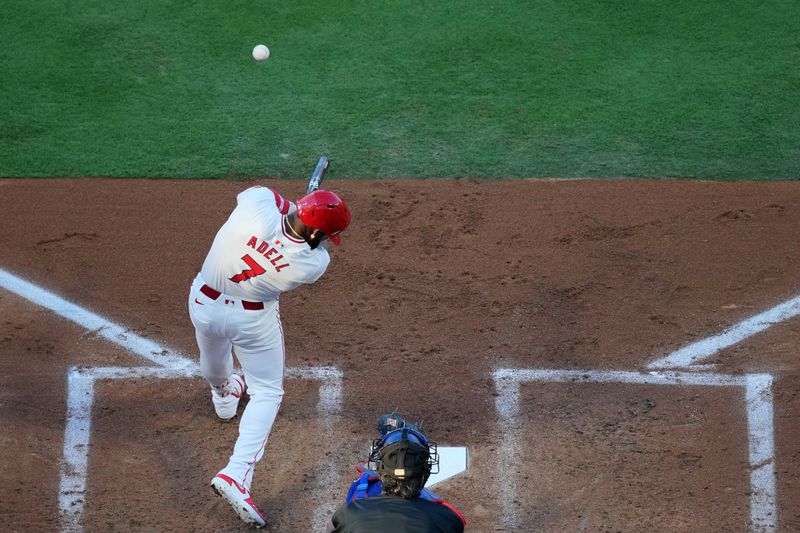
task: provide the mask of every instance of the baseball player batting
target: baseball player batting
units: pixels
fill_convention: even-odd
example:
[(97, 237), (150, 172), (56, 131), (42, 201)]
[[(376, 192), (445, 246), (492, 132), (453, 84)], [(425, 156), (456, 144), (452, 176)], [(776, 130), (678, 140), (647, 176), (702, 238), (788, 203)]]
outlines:
[[(238, 437), (228, 463), (211, 481), (212, 488), (232, 505), (241, 519), (258, 527), (266, 525), (265, 517), (253, 502), (250, 490), (256, 463), (262, 458), (265, 445), (283, 396), (284, 341), (279, 309), (279, 295), (303, 284), (311, 284), (321, 277), (329, 263), (327, 239), (338, 245), (351, 219), (350, 211), (340, 196), (327, 190), (313, 190), (293, 203), (267, 187), (254, 186), (238, 194), (236, 207), (216, 235), (201, 270), (193, 281), (189, 296), (189, 315), (195, 328), (202, 374), (211, 386), (211, 397), (217, 416), (226, 422), (236, 416), (239, 401), (246, 392), (250, 399), (241, 417)], [(233, 372), (232, 348), (243, 371), (242, 376)]]

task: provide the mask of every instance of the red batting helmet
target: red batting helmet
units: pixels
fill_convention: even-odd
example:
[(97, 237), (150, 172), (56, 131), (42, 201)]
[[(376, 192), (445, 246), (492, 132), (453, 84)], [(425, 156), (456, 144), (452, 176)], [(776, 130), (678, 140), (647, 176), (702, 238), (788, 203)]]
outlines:
[(340, 235), (349, 225), (351, 218), (350, 210), (342, 199), (335, 193), (323, 190), (317, 190), (299, 199), (296, 203), (297, 213), (299, 218), (306, 226), (323, 231), (335, 245), (339, 245), (341, 237)]

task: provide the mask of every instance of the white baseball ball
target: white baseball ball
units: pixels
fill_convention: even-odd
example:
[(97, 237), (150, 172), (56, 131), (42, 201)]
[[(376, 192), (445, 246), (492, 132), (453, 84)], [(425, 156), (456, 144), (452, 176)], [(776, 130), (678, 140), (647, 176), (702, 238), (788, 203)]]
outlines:
[(270, 53), (268, 47), (262, 44), (258, 44), (260, 45), (255, 46), (252, 52), (253, 58), (258, 61), (264, 61), (269, 57)]

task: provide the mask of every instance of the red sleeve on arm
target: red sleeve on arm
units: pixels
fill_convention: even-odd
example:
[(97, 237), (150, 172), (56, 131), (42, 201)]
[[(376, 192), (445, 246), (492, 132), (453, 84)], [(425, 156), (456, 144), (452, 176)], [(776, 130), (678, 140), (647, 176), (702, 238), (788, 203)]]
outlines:
[(275, 191), (273, 189), (272, 191), (275, 197), (276, 206), (283, 216), (289, 212), (290, 202), (288, 201)]

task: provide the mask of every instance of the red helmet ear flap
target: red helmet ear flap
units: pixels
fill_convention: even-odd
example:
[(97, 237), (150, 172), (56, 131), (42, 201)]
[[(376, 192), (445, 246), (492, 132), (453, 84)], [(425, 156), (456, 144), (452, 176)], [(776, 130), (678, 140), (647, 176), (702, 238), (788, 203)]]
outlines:
[(339, 245), (341, 238), (340, 234), (347, 228), (351, 220), (350, 210), (342, 198), (330, 191), (317, 190), (299, 199), (296, 203), (298, 217), (306, 226), (323, 231), (334, 244)]

